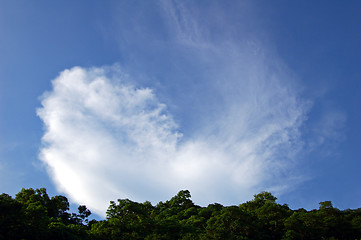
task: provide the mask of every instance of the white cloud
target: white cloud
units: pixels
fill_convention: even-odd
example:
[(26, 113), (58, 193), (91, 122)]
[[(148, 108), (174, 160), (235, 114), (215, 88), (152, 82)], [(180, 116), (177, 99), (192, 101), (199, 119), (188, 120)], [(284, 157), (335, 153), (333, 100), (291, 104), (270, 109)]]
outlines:
[[(130, 83), (129, 77), (122, 73), (118, 66), (113, 67), (85, 69), (77, 67), (62, 72), (53, 82), (53, 90), (44, 94), (42, 102), (43, 107), (38, 110), (38, 114), (45, 124), (45, 131), (40, 157), (47, 166), (50, 174), (60, 191), (65, 192), (73, 201), (87, 205), (98, 213), (104, 213), (110, 200), (127, 197), (140, 201), (148, 200), (157, 201), (167, 198), (181, 189), (190, 189), (196, 201), (205, 204), (210, 201), (232, 202), (254, 193), (260, 185), (271, 180), (272, 175), (278, 176), (278, 172), (284, 164), (278, 157), (278, 146), (288, 144), (296, 134), (302, 110), (297, 110), (292, 96), (278, 96), (285, 101), (281, 103), (272, 102), (272, 98), (275, 93), (266, 91), (262, 92), (268, 99), (257, 108), (252, 109), (245, 104), (233, 105), (218, 119), (214, 119), (215, 124), (211, 129), (206, 127), (193, 136), (188, 136), (186, 140), (180, 141), (182, 136), (172, 118), (167, 112), (166, 106), (158, 101), (153, 91), (148, 88), (137, 88)], [(272, 184), (265, 184), (269, 187), (280, 183), (276, 181)], [(227, 190), (232, 194), (224, 194)]]
[[(137, 80), (125, 74), (119, 66), (86, 69), (78, 67), (63, 71), (53, 82), (53, 90), (43, 95), (41, 108), (37, 111), (45, 126), (40, 158), (48, 167), (49, 172), (56, 185), (74, 201), (84, 204), (97, 213), (104, 214), (110, 200), (121, 198), (130, 198), (136, 201), (158, 201), (168, 199), (182, 189), (190, 189), (195, 203), (206, 204), (216, 201), (225, 204), (233, 204), (246, 200), (259, 191), (264, 190), (284, 191), (291, 185), (302, 180), (291, 171), (297, 162), (295, 156), (302, 147), (299, 129), (307, 115), (308, 103), (300, 98), (293, 76), (277, 57), (271, 55), (255, 40), (242, 35), (242, 40), (236, 41), (233, 36), (220, 37), (214, 42), (208, 34), (210, 26), (198, 26), (199, 20), (184, 6), (174, 6), (163, 2), (163, 9), (172, 33), (176, 37), (167, 44), (151, 44), (152, 38), (146, 43), (151, 45), (159, 63), (173, 61), (177, 68), (165, 70), (160, 66), (165, 78), (171, 77), (162, 89), (162, 96), (167, 95), (170, 102), (178, 109), (177, 116), (193, 119), (192, 126), (186, 125), (177, 126), (175, 122), (187, 122), (172, 118), (166, 101), (160, 102), (154, 89), (138, 87)], [(179, 86), (178, 92), (168, 89), (173, 83)], [(157, 55), (173, 51), (170, 55)], [(183, 82), (186, 77), (192, 79), (188, 82)], [(179, 78), (179, 73), (184, 73), (184, 78)], [(192, 70), (184, 69), (192, 64)], [(223, 29), (224, 33), (233, 29)], [(223, 18), (214, 14), (214, 18)], [(180, 59), (172, 57), (178, 54)]]
[[(52, 177), (62, 191), (67, 192), (76, 202), (87, 202), (89, 206), (98, 211), (99, 203), (91, 203), (99, 199), (91, 195), (93, 190), (102, 196), (102, 212), (107, 202), (117, 196), (130, 195), (128, 187), (142, 175), (133, 176), (133, 173), (143, 174), (141, 166), (151, 166), (153, 158), (162, 161), (163, 156), (175, 151), (175, 145), (179, 134), (173, 131), (175, 125), (170, 117), (164, 113), (164, 105), (158, 103), (152, 91), (146, 88), (138, 89), (126, 82), (122, 78), (116, 79), (109, 78), (107, 73), (117, 71), (116, 67), (107, 69), (102, 68), (84, 69), (77, 67), (72, 69), (63, 71), (58, 78), (53, 81), (53, 91), (45, 94), (42, 102), (43, 108), (38, 110), (38, 114), (44, 122), (46, 128), (43, 140), (44, 145), (41, 151), (41, 158), (49, 167)], [(124, 182), (123, 186), (117, 182)]]

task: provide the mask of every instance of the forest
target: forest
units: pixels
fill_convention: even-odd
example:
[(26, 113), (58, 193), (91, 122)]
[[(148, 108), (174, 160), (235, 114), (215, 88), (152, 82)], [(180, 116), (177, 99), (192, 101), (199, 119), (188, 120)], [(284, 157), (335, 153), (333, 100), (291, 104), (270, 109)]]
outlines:
[(280, 204), (276, 202), (277, 198), (267, 191), (254, 195), (253, 199), (237, 206), (226, 206), (216, 203), (210, 204), (206, 207), (202, 207), (193, 203), (189, 190), (183, 190), (169, 200), (153, 206), (150, 202), (139, 203), (126, 199), (119, 199), (115, 202), (111, 201), (107, 211), (105, 220), (89, 220), (91, 213), (85, 205), (79, 205), (77, 214), (69, 212), (69, 203), (66, 197), (60, 195), (49, 197), (45, 188), (35, 189), (29, 188), (22, 190), (13, 197), (5, 193), (0, 195), (0, 240), (35, 239), (48, 240), (68, 239), (81, 240), (86, 239), (95, 240), (136, 239), (180, 239), (184, 240), (219, 239), (350, 239), (361, 239), (361, 208), (355, 209), (340, 210), (334, 207), (330, 201), (320, 202), (319, 208), (309, 211), (302, 208), (295, 210), (290, 209), (287, 204)]

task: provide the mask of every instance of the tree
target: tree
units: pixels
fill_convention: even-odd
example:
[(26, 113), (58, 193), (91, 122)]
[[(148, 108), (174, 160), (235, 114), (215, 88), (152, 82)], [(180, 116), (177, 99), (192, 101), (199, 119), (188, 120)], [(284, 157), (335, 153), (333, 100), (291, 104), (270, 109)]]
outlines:
[(63, 196), (59, 195), (51, 198), (48, 202), (46, 206), (47, 207), (48, 215), (51, 218), (56, 218), (56, 219), (60, 218), (62, 222), (65, 222), (70, 216), (68, 212), (67, 212), (69, 209), (69, 203), (67, 198)]
[[(116, 229), (112, 234), (125, 239), (134, 239), (143, 238), (151, 232), (154, 227), (154, 221), (150, 216), (150, 212), (152, 209), (149, 205), (149, 201), (143, 204), (132, 201), (128, 199), (118, 199), (117, 203), (112, 201), (106, 213), (110, 228)], [(112, 236), (113, 238), (116, 236)]]
[(262, 233), (258, 231), (259, 228), (257, 219), (253, 216), (244, 211), (240, 208), (236, 206), (232, 206), (228, 207), (224, 207), (219, 214), (215, 215), (208, 220), (206, 230), (208, 239), (259, 239)]
[(338, 209), (333, 207), (332, 202), (330, 201), (319, 202), (319, 209), (317, 213), (317, 214), (320, 219), (322, 225), (323, 231), (323, 236), (327, 238), (346, 239), (352, 239), (352, 237), (349, 233), (352, 226), (350, 222), (346, 220), (346, 219), (343, 213)]
[(22, 204), (22, 208), (24, 212), (25, 218), (24, 222), (26, 227), (24, 229), (26, 233), (27, 238), (32, 239), (46, 239), (47, 237), (49, 220), (48, 215), (47, 206), (50, 200), (45, 188), (37, 189), (35, 190), (31, 188), (27, 189), (23, 188), (20, 192), (16, 194), (15, 199)]
[(25, 237), (25, 231), (24, 233), (25, 223), (24, 225), (25, 220), (25, 216), (24, 216), (22, 204), (14, 199), (10, 196), (4, 193), (0, 195), (0, 239), (19, 239)]

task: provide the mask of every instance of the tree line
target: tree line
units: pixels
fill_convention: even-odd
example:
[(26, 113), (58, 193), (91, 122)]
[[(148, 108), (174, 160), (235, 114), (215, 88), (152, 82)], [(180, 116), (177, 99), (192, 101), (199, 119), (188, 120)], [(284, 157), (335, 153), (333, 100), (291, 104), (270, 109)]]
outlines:
[(35, 189), (30, 188), (21, 190), (14, 198), (4, 193), (0, 195), (0, 240), (17, 239), (81, 240), (86, 239), (95, 240), (142, 239), (146, 240), (165, 239), (199, 240), (208, 239), (315, 239), (361, 239), (361, 208), (355, 209), (340, 210), (334, 207), (330, 201), (320, 202), (319, 208), (309, 211), (303, 209), (291, 210), (286, 203), (282, 205), (276, 202), (277, 198), (267, 191), (254, 195), (254, 199), (236, 206), (226, 206), (216, 203), (203, 207), (193, 204), (189, 190), (183, 190), (168, 201), (160, 202), (154, 206), (149, 202), (140, 203), (125, 199), (119, 199), (115, 202), (111, 201), (107, 211), (105, 220), (88, 220), (91, 213), (84, 205), (79, 205), (77, 213), (70, 213), (68, 198), (60, 195), (49, 197), (45, 188)]

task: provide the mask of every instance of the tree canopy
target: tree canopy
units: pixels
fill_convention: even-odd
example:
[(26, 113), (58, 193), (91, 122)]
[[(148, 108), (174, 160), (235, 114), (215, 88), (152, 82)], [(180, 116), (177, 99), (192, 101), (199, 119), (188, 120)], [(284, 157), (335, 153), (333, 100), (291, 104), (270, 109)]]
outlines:
[(282, 205), (276, 202), (277, 198), (267, 191), (256, 194), (252, 200), (235, 206), (224, 206), (218, 203), (209, 204), (206, 208), (193, 203), (189, 190), (183, 190), (166, 202), (160, 202), (154, 206), (149, 202), (140, 203), (125, 199), (111, 201), (104, 220), (98, 221), (88, 219), (91, 213), (84, 205), (79, 206), (78, 213), (70, 213), (68, 199), (61, 195), (49, 197), (45, 188), (35, 189), (30, 188), (21, 190), (14, 198), (4, 193), (0, 195), (0, 240), (11, 239), (50, 239), (54, 240), (61, 239), (79, 240), (86, 239), (96, 240), (135, 239), (181, 239), (185, 240), (198, 239), (303, 239), (361, 239), (361, 208), (357, 209), (340, 210), (334, 207), (330, 201), (319, 202), (319, 209), (308, 211), (304, 209), (291, 210), (286, 203)]

